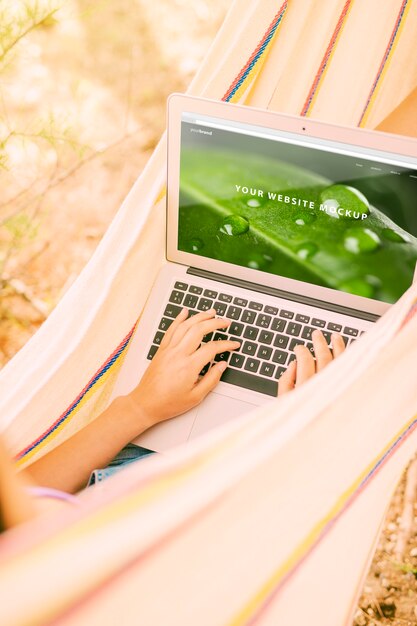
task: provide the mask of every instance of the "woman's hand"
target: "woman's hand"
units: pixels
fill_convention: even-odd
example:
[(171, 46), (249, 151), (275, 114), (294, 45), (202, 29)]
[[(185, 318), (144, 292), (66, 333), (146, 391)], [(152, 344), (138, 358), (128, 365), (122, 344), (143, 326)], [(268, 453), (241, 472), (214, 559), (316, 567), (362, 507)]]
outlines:
[(158, 350), (135, 390), (129, 394), (131, 401), (150, 426), (183, 413), (200, 403), (204, 398), (217, 384), (227, 365), (223, 360), (217, 363), (202, 377), (198, 377), (201, 369), (219, 353), (232, 351), (240, 346), (240, 342), (225, 340), (210, 341), (201, 345), (204, 335), (227, 328), (231, 324), (230, 320), (215, 318), (216, 313), (214, 309), (188, 317), (188, 310), (184, 308), (171, 325), (165, 335)]
[(312, 334), (312, 339), (315, 358), (307, 347), (302, 345), (296, 346), (294, 350), (296, 357), (290, 364), (279, 380), (278, 391), (279, 396), (291, 390), (296, 386), (300, 385), (313, 376), (315, 373), (320, 371), (331, 362), (345, 350), (345, 345), (342, 337), (338, 334), (332, 334), (331, 338), (332, 346), (332, 352), (330, 349), (321, 331), (315, 330)]

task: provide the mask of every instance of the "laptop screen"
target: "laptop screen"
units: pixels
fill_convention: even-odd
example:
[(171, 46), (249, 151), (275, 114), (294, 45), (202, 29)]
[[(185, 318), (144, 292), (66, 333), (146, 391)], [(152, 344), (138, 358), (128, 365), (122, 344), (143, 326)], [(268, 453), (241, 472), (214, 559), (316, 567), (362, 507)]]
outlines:
[(417, 171), (396, 163), (396, 156), (278, 131), (183, 113), (181, 131), (180, 182), (178, 248), (182, 251), (389, 303), (395, 302), (412, 283), (417, 257)]

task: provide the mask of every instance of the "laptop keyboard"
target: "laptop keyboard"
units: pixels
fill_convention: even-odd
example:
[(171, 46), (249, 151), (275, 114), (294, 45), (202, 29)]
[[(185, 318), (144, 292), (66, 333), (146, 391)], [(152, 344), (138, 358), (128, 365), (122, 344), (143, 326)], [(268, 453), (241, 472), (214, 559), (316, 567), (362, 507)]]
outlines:
[(229, 294), (177, 281), (170, 296), (147, 356), (150, 361), (156, 353), (165, 333), (184, 306), (189, 309), (189, 316), (214, 308), (218, 316), (230, 319), (231, 323), (227, 329), (204, 336), (203, 341), (230, 339), (241, 343), (241, 347), (236, 351), (219, 353), (212, 362), (207, 364), (200, 373), (204, 375), (212, 364), (219, 361), (228, 361), (228, 367), (221, 377), (221, 381), (273, 396), (277, 395), (278, 381), (288, 365), (295, 358), (294, 349), (296, 345), (304, 345), (314, 354), (311, 333), (317, 329), (321, 330), (328, 344), (330, 344), (332, 332), (341, 333), (346, 346), (351, 343), (363, 332), (355, 328), (298, 313)]

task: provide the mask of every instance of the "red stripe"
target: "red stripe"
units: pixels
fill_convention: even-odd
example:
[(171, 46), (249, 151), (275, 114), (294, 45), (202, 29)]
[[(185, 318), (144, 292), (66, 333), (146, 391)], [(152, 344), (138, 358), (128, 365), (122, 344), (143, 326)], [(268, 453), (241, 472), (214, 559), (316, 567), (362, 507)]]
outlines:
[(352, 0), (347, 0), (342, 11), (331, 39), (325, 53), (320, 66), (301, 112), (301, 116), (305, 116), (307, 113), (325, 68), (342, 26)]
[(276, 22), (284, 11), (287, 4), (287, 0), (283, 4), (280, 9), (271, 22), (262, 38), (246, 63), (237, 75), (234, 80), (225, 94), (222, 98), (222, 101), (226, 100), (237, 83), (243, 75), (248, 68), (250, 64), (258, 53), (265, 41), (268, 37)]

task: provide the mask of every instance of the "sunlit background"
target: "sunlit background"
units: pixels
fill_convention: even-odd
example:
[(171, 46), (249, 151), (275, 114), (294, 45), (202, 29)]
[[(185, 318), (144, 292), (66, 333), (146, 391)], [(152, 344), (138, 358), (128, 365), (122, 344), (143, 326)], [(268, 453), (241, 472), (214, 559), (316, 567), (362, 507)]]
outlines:
[(0, 366), (4, 365), (35, 331), (72, 283), (89, 258), (130, 187), (138, 176), (165, 128), (165, 101), (172, 91), (185, 91), (217, 31), (232, 0), (116, 0), (36, 0), (0, 0)]

